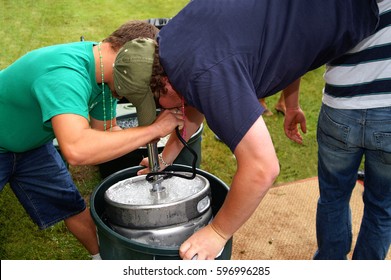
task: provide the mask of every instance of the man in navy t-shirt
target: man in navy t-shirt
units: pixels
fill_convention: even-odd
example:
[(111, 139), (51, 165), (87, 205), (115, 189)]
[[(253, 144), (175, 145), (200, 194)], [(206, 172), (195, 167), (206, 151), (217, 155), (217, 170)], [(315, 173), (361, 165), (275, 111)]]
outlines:
[[(187, 104), (186, 116), (190, 124), (200, 123), (204, 116), (209, 126), (218, 137), (227, 144), (237, 159), (237, 170), (224, 204), (210, 225), (200, 230), (181, 245), (180, 254), (183, 259), (213, 259), (232, 235), (252, 214), (278, 175), (279, 165), (269, 133), (262, 118), (263, 109), (257, 99), (272, 95), (292, 84), (298, 86), (300, 76), (343, 54), (375, 30), (378, 20), (378, 8), (375, 0), (194, 0), (182, 10), (159, 32), (158, 39), (160, 60), (168, 78), (167, 82), (169, 90), (158, 99), (164, 108), (181, 106), (181, 96)], [(301, 144), (301, 136), (296, 125), (298, 121), (305, 132), (305, 117), (298, 104), (297, 87), (293, 87), (285, 96), (287, 110), (285, 130), (289, 138)], [(164, 164), (172, 162), (178, 151), (177, 146), (168, 144), (163, 154)], [(173, 91), (181, 94), (176, 97)]]

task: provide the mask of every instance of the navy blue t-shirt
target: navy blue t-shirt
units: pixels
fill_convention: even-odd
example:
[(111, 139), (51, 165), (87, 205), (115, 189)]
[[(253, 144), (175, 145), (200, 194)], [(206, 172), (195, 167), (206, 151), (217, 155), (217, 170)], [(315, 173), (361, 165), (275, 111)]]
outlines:
[(183, 95), (188, 104), (193, 106), (203, 113), (209, 126), (233, 151), (246, 133), (264, 111), (257, 99), (272, 95), (283, 89), (302, 75), (341, 55), (375, 30), (378, 20), (378, 8), (375, 0), (193, 0), (176, 15), (160, 32), (158, 37), (161, 62), (174, 88)]

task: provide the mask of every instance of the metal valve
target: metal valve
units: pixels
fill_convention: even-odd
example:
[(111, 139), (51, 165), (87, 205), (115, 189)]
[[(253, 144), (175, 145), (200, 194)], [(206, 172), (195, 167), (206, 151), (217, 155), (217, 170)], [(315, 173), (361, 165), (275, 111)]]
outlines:
[[(148, 153), (149, 167), (151, 172), (156, 173), (159, 171), (160, 167), (158, 155), (157, 141), (153, 143), (148, 143), (147, 146)], [(151, 193), (156, 194), (161, 198), (165, 197), (165, 187), (162, 186), (161, 183), (164, 179), (165, 178), (161, 175), (154, 175), (152, 180), (150, 182), (152, 185)]]

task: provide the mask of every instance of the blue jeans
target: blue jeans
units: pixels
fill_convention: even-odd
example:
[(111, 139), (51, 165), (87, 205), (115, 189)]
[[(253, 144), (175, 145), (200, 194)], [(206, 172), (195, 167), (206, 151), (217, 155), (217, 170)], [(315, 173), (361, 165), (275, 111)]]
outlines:
[(352, 239), (351, 213), (349, 203), (352, 192), (356, 184), (357, 174), (361, 161), (365, 158), (364, 168), (365, 172), (363, 200), (364, 204), (364, 212), (356, 245), (353, 252), (353, 259), (384, 259), (390, 247), (391, 235), (391, 107), (373, 109), (351, 110), (334, 109), (323, 104), (319, 116), (317, 133), (318, 147), (318, 175), (320, 195), (317, 206), (316, 223), (318, 249), (313, 259), (346, 259), (351, 249)]
[(86, 207), (85, 201), (75, 186), (62, 158), (51, 142), (38, 148), (22, 153), (0, 153), (0, 190), (2, 190), (8, 181), (11, 188), (26, 211), (41, 230), (58, 222), (83, 211)]

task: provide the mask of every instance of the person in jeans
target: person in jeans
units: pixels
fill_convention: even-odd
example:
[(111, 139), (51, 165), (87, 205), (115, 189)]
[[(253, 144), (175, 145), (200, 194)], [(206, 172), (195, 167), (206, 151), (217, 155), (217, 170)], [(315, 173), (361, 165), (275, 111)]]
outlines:
[(356, 184), (358, 171), (362, 160), (365, 159), (365, 172), (363, 197), (364, 211), (356, 244), (351, 258), (358, 260), (377, 260), (385, 258), (390, 247), (391, 235), (391, 55), (391, 0), (379, 1), (380, 22), (375, 34), (365, 39), (343, 56), (329, 63), (325, 75), (325, 85), (322, 105), (319, 117), (317, 133), (318, 149), (318, 172), (320, 196), (317, 204), (316, 227), (318, 248), (313, 259), (346, 259), (352, 245), (352, 230), (351, 213), (349, 203), (352, 192)]

